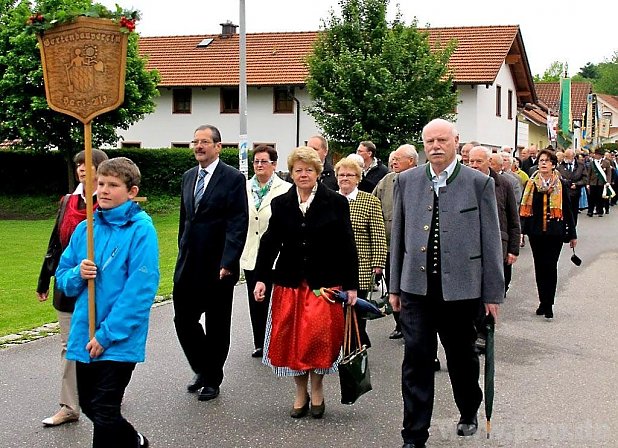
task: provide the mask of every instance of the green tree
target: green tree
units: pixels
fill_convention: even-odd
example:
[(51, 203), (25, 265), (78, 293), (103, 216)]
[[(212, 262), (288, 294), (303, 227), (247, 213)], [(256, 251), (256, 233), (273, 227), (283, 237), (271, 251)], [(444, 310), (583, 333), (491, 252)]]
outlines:
[(589, 62), (584, 66), (580, 68), (580, 72), (575, 76), (574, 75), (573, 80), (582, 80), (580, 81), (597, 79), (599, 75), (598, 70), (596, 65)]
[[(34, 13), (53, 14), (57, 17), (74, 16), (83, 11), (108, 11), (105, 7), (90, 0), (39, 0), (34, 8), (27, 0), (14, 1), (0, 0), (0, 95), (3, 105), (0, 111), (0, 140), (18, 140), (24, 148), (36, 151), (46, 151), (56, 147), (65, 156), (71, 186), (73, 179), (71, 161), (73, 155), (84, 147), (83, 124), (74, 118), (51, 110), (46, 101), (41, 60), (35, 34), (27, 32), (26, 21)], [(138, 34), (130, 33), (128, 44), (124, 103), (116, 110), (99, 116), (92, 123), (93, 148), (105, 144), (114, 144), (118, 141), (117, 129), (125, 129), (156, 109), (153, 98), (157, 96), (158, 72), (146, 70), (146, 60), (138, 55)]]
[(423, 126), (433, 118), (449, 116), (455, 108), (457, 97), (447, 65), (455, 45), (447, 42), (441, 50), (430, 50), (427, 35), (416, 28), (416, 20), (409, 26), (402, 22), (400, 12), (392, 23), (386, 21), (387, 0), (340, 0), (341, 18), (331, 10), (329, 19), (324, 22), (325, 31), (320, 34), (313, 52), (308, 58), (309, 74), (307, 86), (314, 102), (307, 110), (329, 138), (344, 145), (352, 145), (362, 140), (370, 139), (380, 147), (391, 147), (405, 142), (418, 141)]
[(598, 78), (593, 81), (594, 91), (597, 93), (602, 93), (612, 95), (618, 95), (618, 51), (613, 54), (611, 58), (597, 65)]
[(560, 78), (564, 77), (566, 68), (565, 64), (558, 61), (553, 61), (550, 65), (545, 71), (542, 76), (534, 75), (534, 82), (559, 82)]

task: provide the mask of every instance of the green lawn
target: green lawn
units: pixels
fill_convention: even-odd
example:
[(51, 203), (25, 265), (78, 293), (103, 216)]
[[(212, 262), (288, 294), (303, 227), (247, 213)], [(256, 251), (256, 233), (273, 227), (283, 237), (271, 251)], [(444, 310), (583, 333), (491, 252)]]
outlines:
[[(46, 250), (49, 237), (54, 222), (53, 218), (43, 220), (0, 220), (0, 336), (36, 327), (46, 323), (56, 321), (56, 314), (50, 299), (46, 302), (41, 303), (37, 300), (35, 291), (42, 261)], [(159, 239), (161, 280), (159, 287), (159, 295), (169, 295), (172, 290), (172, 276), (177, 253), (178, 214), (153, 215)]]

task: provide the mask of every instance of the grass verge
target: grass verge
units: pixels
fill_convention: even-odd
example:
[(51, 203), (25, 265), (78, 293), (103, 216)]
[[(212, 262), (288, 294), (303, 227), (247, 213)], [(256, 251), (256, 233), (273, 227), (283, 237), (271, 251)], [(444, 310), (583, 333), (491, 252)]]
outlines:
[[(17, 203), (12, 204), (12, 210), (23, 219), (0, 220), (0, 336), (31, 329), (57, 320), (55, 310), (52, 305), (51, 298), (45, 302), (39, 303), (35, 294), (38, 277), (52, 227), (54, 223), (55, 206), (48, 210), (46, 219), (37, 218), (39, 213), (26, 213), (32, 204), (45, 204), (45, 198), (29, 198), (23, 201), (17, 199)], [(161, 277), (158, 294), (168, 297), (172, 290), (172, 280), (177, 252), (178, 208), (177, 199), (165, 199), (142, 203), (145, 209), (153, 208), (162, 211), (152, 215), (159, 239), (160, 265)], [(10, 202), (6, 197), (0, 197), (0, 207)]]

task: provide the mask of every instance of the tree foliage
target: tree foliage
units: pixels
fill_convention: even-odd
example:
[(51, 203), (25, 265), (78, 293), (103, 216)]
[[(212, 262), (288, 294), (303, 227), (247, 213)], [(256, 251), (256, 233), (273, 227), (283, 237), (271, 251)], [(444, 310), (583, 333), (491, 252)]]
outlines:
[[(47, 13), (62, 11), (86, 11), (92, 9), (92, 0), (39, 0), (34, 7), (27, 0), (15, 1), (0, 0), (0, 94), (3, 104), (0, 114), (0, 140), (19, 140), (23, 147), (37, 151), (46, 151), (55, 147), (64, 154), (67, 161), (71, 159), (72, 155), (83, 148), (83, 124), (74, 118), (51, 110), (46, 101), (41, 60), (36, 37), (33, 33), (26, 32), (26, 21), (34, 12)], [(125, 129), (155, 110), (154, 97), (159, 94), (156, 88), (159, 79), (158, 72), (146, 70), (146, 61), (138, 55), (138, 35), (131, 32), (128, 44), (124, 103), (116, 110), (99, 116), (92, 122), (93, 146), (97, 147), (105, 143), (114, 144), (118, 141), (117, 129)]]
[(596, 66), (599, 77), (593, 81), (594, 91), (597, 93), (602, 93), (612, 95), (618, 95), (618, 51), (615, 52), (611, 58), (601, 63)]
[(542, 76), (534, 75), (534, 82), (557, 82), (565, 76), (566, 67), (564, 63), (557, 61), (553, 61), (550, 65), (545, 71)]
[(441, 50), (430, 50), (427, 35), (416, 28), (416, 21), (406, 26), (399, 12), (394, 21), (389, 23), (386, 18), (388, 0), (340, 0), (341, 16), (337, 16), (332, 10), (312, 54), (308, 57), (309, 76), (307, 87), (315, 103), (307, 109), (328, 138), (343, 144), (353, 145), (359, 141), (370, 139), (379, 146), (387, 147), (418, 140), (423, 126), (433, 118), (448, 116), (455, 109), (457, 97), (447, 65), (454, 46), (448, 42)]

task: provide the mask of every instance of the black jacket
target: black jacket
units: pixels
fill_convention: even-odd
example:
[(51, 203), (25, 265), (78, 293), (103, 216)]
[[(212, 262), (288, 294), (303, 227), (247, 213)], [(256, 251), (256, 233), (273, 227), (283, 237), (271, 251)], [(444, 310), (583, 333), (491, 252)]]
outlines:
[[(316, 194), (304, 217), (299, 208), (297, 189), (293, 187), (286, 193), (273, 199), (271, 203), (272, 215), (270, 219), (268, 229), (262, 237), (255, 267), (257, 280), (287, 287), (298, 287), (304, 279), (311, 289), (332, 286), (340, 286), (345, 290), (358, 288), (358, 259), (351, 222), (348, 202), (346, 198), (318, 183)], [(277, 258), (275, 269), (271, 268)]]
[(378, 183), (388, 172), (388, 168), (378, 159), (377, 161), (377, 165), (373, 167), (365, 174), (363, 176), (358, 186), (359, 190), (367, 192), (372, 193)]

